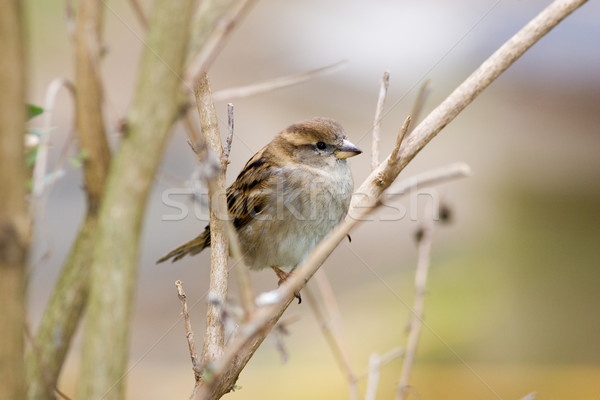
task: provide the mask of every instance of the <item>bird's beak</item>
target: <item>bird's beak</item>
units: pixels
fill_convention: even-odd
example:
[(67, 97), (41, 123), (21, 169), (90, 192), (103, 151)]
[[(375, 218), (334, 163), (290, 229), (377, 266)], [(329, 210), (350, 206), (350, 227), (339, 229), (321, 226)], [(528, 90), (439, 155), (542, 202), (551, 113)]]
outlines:
[(361, 153), (362, 153), (362, 151), (349, 141), (345, 139), (344, 139), (342, 143), (342, 146), (337, 148), (334, 152), (336, 157), (339, 159), (343, 159), (355, 156)]

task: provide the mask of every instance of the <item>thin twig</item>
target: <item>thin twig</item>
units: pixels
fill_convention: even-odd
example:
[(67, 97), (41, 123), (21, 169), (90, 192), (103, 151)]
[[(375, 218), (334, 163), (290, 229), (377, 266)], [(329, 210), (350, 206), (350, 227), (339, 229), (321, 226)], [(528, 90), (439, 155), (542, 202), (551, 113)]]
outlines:
[(226, 225), (231, 255), (234, 260), (234, 268), (236, 272), (236, 278), (242, 299), (242, 304), (245, 314), (245, 318), (248, 318), (254, 310), (255, 306), (255, 296), (252, 287), (248, 268), (245, 265), (242, 254), (241, 246), (239, 242), (239, 239), (233, 225), (232, 221), (228, 219), (229, 220), (224, 221)]
[[(245, 317), (248, 317), (254, 309), (254, 301), (255, 297), (252, 289), (249, 272), (245, 265), (242, 254), (241, 246), (236, 231), (230, 218), (225, 219), (228, 236), (230, 252), (234, 260), (234, 267), (236, 271), (236, 277), (242, 298), (242, 305), (245, 312)], [(228, 165), (234, 132), (234, 109), (233, 104), (228, 103), (228, 133), (221, 157), (221, 166), (225, 171)]]
[[(388, 364), (398, 358), (404, 356), (404, 349), (397, 347), (380, 356), (379, 357), (379, 366), (380, 368)], [(372, 370), (368, 369), (357, 376), (358, 381), (366, 377), (370, 378), (368, 377)]]
[(404, 400), (407, 395), (409, 387), (409, 380), (417, 349), (422, 323), (428, 271), (430, 264), (430, 256), (434, 226), (433, 213), (433, 205), (430, 199), (426, 208), (424, 221), (417, 238), (418, 242), (418, 260), (415, 275), (415, 297), (412, 311), (412, 316), (409, 328), (409, 332), (404, 360), (401, 374), (397, 388), (396, 397), (397, 400)]
[(197, 128), (192, 117), (190, 109), (184, 113), (183, 122), (184, 128), (186, 129), (186, 133), (188, 138), (192, 143), (197, 144), (201, 142), (201, 134)]
[(390, 163), (394, 163), (398, 161), (398, 155), (401, 149), (402, 149), (402, 145), (407, 134), (410, 128), (412, 120), (411, 116), (408, 116), (405, 120), (398, 133), (396, 140), (395, 146), (391, 153), (389, 157)]
[[(203, 73), (195, 90), (196, 103), (202, 129), (203, 151), (199, 153), (195, 150), (201, 166), (206, 163), (209, 152), (215, 155), (220, 165), (218, 173), (207, 179), (210, 201), (211, 266), (209, 290), (212, 297), (217, 298), (222, 303), (226, 302), (228, 290), (228, 263), (229, 247), (227, 230), (223, 222), (228, 218), (225, 195), (225, 171), (220, 164), (222, 156), (222, 147), (218, 125), (218, 121), (207, 76)], [(220, 358), (224, 350), (224, 327), (220, 317), (219, 308), (210, 302), (207, 311), (207, 320), (205, 338), (202, 353), (202, 362), (205, 366), (210, 362)]]
[[(247, 316), (254, 310), (254, 296), (251, 286), (249, 272), (244, 263), (238, 238), (229, 217), (225, 193), (225, 180), (226, 166), (223, 162), (224, 158), (222, 145), (218, 127), (218, 122), (207, 75), (203, 74), (198, 81), (198, 85), (195, 90), (196, 101), (202, 128), (202, 134), (208, 150), (217, 156), (221, 165), (221, 171), (212, 179), (208, 180), (209, 192), (211, 200), (210, 220), (211, 242), (211, 285), (210, 290), (213, 296), (218, 296), (223, 304), (226, 300), (228, 291), (227, 279), (228, 275), (228, 256), (230, 251), (234, 259), (235, 277), (242, 296), (242, 305)], [(202, 362), (206, 365), (211, 361), (218, 359), (223, 352), (224, 342), (224, 326), (219, 317), (218, 309), (214, 305), (209, 304), (207, 314), (207, 328), (203, 351)]]
[(413, 122), (414, 120), (413, 124), (406, 134), (410, 134), (417, 125), (426, 100), (430, 93), (429, 87), (430, 79), (426, 79), (422, 84), (413, 105), (410, 115)]
[(198, 359), (195, 341), (188, 310), (186, 295), (183, 289), (182, 283), (179, 279), (175, 283), (178, 297), (180, 301), (182, 309), (182, 313), (184, 320), (184, 325), (188, 347), (190, 354), (195, 380), (198, 383), (201, 379), (201, 373), (202, 373)]
[[(339, 331), (335, 326), (334, 317), (331, 309), (338, 307), (330, 303), (328, 307), (328, 315), (326, 316), (321, 309), (320, 303), (310, 287), (307, 286), (303, 289), (306, 296), (310, 307), (318, 322), (323, 334), (333, 353), (339, 366), (346, 378), (348, 385), (350, 399), (358, 399), (359, 395), (356, 377), (352, 369), (348, 355)], [(324, 303), (331, 302), (331, 297), (327, 295), (323, 295), (323, 289), (319, 287)], [(318, 276), (323, 280), (323, 271), (320, 270)]]
[(216, 91), (213, 95), (214, 102), (223, 101), (229, 101), (236, 99), (252, 96), (291, 86), (296, 85), (315, 78), (321, 76), (335, 72), (347, 65), (347, 61), (343, 60), (333, 64), (304, 72), (296, 74), (288, 75), (245, 86), (226, 89)]
[(376, 109), (373, 126), (372, 133), (372, 158), (371, 169), (374, 170), (379, 164), (379, 152), (380, 130), (384, 107), (388, 89), (389, 85), (389, 71), (385, 71), (383, 75), (381, 80), (379, 94)]
[(377, 353), (373, 353), (369, 358), (369, 371), (368, 375), (367, 386), (365, 394), (365, 400), (375, 400), (378, 385), (380, 368), (381, 368), (381, 356)]
[(223, 153), (223, 157), (222, 164), (226, 166), (229, 162), (229, 158), (231, 150), (233, 137), (234, 133), (234, 107), (232, 103), (227, 103), (228, 115), (228, 133)]
[(145, 13), (143, 8), (139, 0), (129, 0), (130, 3), (139, 22), (144, 30), (148, 30), (148, 20)]
[(218, 20), (213, 30), (207, 38), (199, 52), (193, 57), (184, 74), (184, 81), (190, 86), (195, 86), (195, 84), (209, 68), (228, 35), (241, 18), (248, 12), (250, 8), (255, 2), (255, 0), (240, 0), (236, 4), (231, 6), (227, 12)]

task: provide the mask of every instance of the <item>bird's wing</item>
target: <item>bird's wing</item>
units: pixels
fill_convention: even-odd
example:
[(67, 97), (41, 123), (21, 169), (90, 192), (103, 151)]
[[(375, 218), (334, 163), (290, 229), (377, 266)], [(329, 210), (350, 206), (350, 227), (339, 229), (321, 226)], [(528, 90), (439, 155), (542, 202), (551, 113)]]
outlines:
[(254, 216), (260, 213), (265, 207), (273, 193), (271, 186), (280, 168), (263, 156), (263, 150), (251, 158), (238, 176), (236, 180), (227, 190), (227, 201), (229, 213), (233, 218), (233, 222), (236, 229), (239, 229), (245, 226), (252, 220)]
[[(252, 221), (253, 217), (262, 211), (269, 200), (268, 196), (272, 193), (271, 188), (275, 176), (280, 169), (278, 165), (274, 164), (268, 154), (264, 154), (265, 148), (254, 155), (247, 163), (234, 182), (226, 191), (229, 214), (233, 217), (233, 224), (236, 229), (240, 229)], [(208, 224), (202, 233), (192, 240), (180, 246), (159, 259), (157, 264), (170, 259), (174, 262), (187, 255), (194, 255), (200, 252), (205, 248), (210, 246), (210, 228)]]

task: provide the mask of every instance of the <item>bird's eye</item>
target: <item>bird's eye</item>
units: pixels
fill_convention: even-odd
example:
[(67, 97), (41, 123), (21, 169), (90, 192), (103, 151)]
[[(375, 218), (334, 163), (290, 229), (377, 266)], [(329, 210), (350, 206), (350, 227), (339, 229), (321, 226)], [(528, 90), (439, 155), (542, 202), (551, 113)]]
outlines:
[(316, 147), (320, 150), (325, 150), (327, 146), (326, 145), (324, 142), (320, 141), (316, 143)]

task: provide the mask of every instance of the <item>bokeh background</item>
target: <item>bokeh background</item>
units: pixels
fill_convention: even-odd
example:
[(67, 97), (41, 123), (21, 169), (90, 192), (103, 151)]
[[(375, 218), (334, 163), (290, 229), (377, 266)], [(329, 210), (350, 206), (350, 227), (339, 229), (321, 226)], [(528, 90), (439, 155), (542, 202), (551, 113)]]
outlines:
[[(600, 3), (591, 1), (564, 21), (521, 58), (418, 155), (400, 178), (456, 161), (466, 161), (474, 171), (473, 177), (435, 188), (435, 192), (453, 211), (452, 223), (435, 232), (424, 327), (411, 381), (413, 399), (518, 399), (535, 390), (541, 399), (597, 399), (600, 391)], [(348, 60), (345, 69), (303, 84), (234, 102), (236, 131), (227, 180), (232, 181), (248, 158), (288, 124), (317, 115), (336, 117), (365, 154), (351, 160), (357, 186), (370, 171), (370, 134), (381, 75), (389, 69), (391, 80), (382, 132), (382, 154), (387, 154), (423, 80), (430, 79), (432, 91), (424, 111), (434, 108), (493, 51), (547, 5), (548, 1), (370, 1), (315, 0), (298, 2), (260, 0), (228, 42), (209, 73), (215, 91)], [(187, 398), (194, 384), (174, 282), (182, 279), (191, 305), (192, 324), (199, 341), (203, 334), (208, 273), (208, 252), (172, 265), (154, 265), (156, 258), (197, 234), (205, 226), (204, 211), (176, 222), (165, 220), (177, 211), (163, 204), (164, 190), (186, 187), (196, 163), (179, 125), (174, 131), (149, 201), (144, 228), (128, 379), (128, 399)], [(350, 243), (343, 243), (324, 265), (338, 301), (353, 367), (358, 374), (366, 371), (370, 354), (405, 346), (417, 253), (413, 236), (420, 223), (409, 215), (420, 214), (406, 198), (357, 228)], [(227, 397), (242, 399), (347, 398), (346, 382), (307, 304), (293, 305), (285, 314), (293, 322), (284, 341), (290, 359), (284, 364), (273, 339), (267, 339), (238, 380), (242, 389)], [(30, 324), (34, 330), (84, 212), (80, 170), (69, 165), (49, 197), (45, 222), (37, 226), (30, 289)], [(130, 105), (144, 33), (126, 2), (106, 2), (105, 38), (107, 54), (101, 67), (106, 87), (106, 112), (111, 144), (118, 145), (117, 123)], [(74, 78), (73, 47), (68, 37), (62, 2), (27, 1), (30, 48), (30, 102), (42, 105), (46, 87), (54, 77)], [(56, 160), (72, 126), (72, 101), (62, 93), (55, 110), (51, 166)], [(74, 394), (81, 346), (77, 340), (59, 385), (64, 392)], [(382, 368), (378, 398), (391, 398), (400, 371), (401, 359)], [(275, 275), (266, 271), (251, 274), (256, 291), (275, 287)], [(226, 104), (217, 103), (222, 122), (226, 120)], [(410, 211), (401, 219), (400, 209)]]

